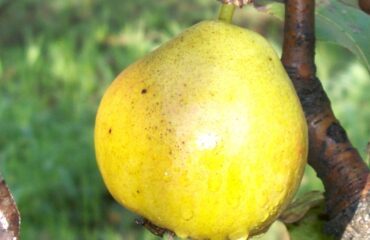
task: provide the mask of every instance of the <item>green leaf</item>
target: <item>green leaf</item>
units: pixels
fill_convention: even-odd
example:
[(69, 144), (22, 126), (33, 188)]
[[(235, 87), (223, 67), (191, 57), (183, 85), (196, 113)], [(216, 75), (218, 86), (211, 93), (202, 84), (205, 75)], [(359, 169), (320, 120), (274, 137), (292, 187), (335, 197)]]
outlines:
[(340, 0), (338, 1), (343, 3), (343, 4), (357, 8), (358, 8), (358, 0)]
[[(357, 8), (355, 2), (352, 0), (343, 0), (339, 1), (333, 0), (323, 0), (317, 1), (316, 12), (316, 36), (318, 40), (333, 43), (339, 45), (348, 49), (356, 55), (365, 66), (370, 73), (370, 32), (369, 28), (370, 24), (370, 17), (366, 14)], [(271, 3), (269, 4), (258, 8), (258, 9), (277, 17), (282, 20), (284, 15), (284, 8), (283, 4), (277, 3)]]
[(0, 60), (0, 79), (2, 77), (3, 69), (1, 59)]
[(325, 206), (323, 201), (321, 204), (315, 207), (310, 209), (303, 219), (293, 224), (287, 224), (286, 226), (289, 232), (291, 240), (333, 240), (333, 237), (325, 234), (323, 228), (326, 220), (322, 217), (324, 212)]
[(317, 4), (316, 19), (316, 27), (317, 39), (337, 44), (347, 48), (355, 54), (365, 65), (370, 73), (370, 32), (369, 28), (370, 24), (370, 17), (359, 9), (347, 6), (339, 2), (332, 0), (322, 1)]
[(280, 215), (279, 220), (283, 222), (286, 226), (289, 232), (290, 238), (292, 240), (309, 240), (313, 239), (318, 240), (332, 240), (332, 237), (325, 234), (323, 229), (326, 219), (324, 214), (325, 210), (324, 202), (324, 198), (322, 193), (317, 191), (313, 191), (307, 193), (290, 204), (286, 210)]
[(304, 218), (304, 217), (309, 210), (319, 205), (324, 201), (324, 197), (322, 193), (318, 191), (313, 191), (311, 192), (305, 193), (303, 196), (297, 199), (291, 203), (283, 213), (279, 216), (279, 220), (286, 224), (296, 223), (297, 222)]

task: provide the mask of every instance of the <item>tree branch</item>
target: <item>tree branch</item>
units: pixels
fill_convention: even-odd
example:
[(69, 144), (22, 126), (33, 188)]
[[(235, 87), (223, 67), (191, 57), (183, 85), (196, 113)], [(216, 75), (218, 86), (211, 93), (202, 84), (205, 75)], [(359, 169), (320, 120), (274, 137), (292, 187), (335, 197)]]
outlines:
[(362, 10), (366, 13), (370, 15), (370, 1), (368, 0), (359, 0), (358, 3), (359, 1), (359, 6), (361, 10)]
[(0, 240), (18, 240), (19, 236), (20, 216), (17, 208), (13, 198), (4, 181), (0, 175)]
[(319, 80), (316, 76), (316, 69), (314, 61), (315, 36), (314, 29), (314, 15), (315, 1), (309, 0), (287, 0), (285, 6), (286, 13), (285, 18), (285, 24), (284, 41), (282, 61), (295, 87), (306, 115), (309, 131), (309, 164), (314, 168), (324, 184), (327, 213), (329, 217), (326, 227), (327, 232), (334, 235), (338, 239), (346, 240), (353, 239), (370, 239), (370, 183), (369, 170), (357, 151), (351, 144), (344, 130), (334, 115), (328, 98)]

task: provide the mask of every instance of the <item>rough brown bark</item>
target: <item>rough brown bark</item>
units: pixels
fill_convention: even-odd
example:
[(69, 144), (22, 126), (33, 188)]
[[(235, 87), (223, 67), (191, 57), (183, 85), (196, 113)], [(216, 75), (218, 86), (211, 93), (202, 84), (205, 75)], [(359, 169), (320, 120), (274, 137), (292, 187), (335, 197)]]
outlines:
[(0, 240), (14, 240), (18, 239), (19, 235), (20, 217), (19, 213), (13, 198), (10, 192), (1, 176), (0, 177)]
[(316, 69), (314, 61), (315, 36), (314, 29), (314, 15), (315, 1), (309, 0), (286, 0), (286, 7), (284, 41), (282, 61), (295, 87), (305, 112), (309, 130), (309, 163), (315, 170), (325, 185), (325, 195), (327, 212), (329, 219), (325, 228), (328, 233), (332, 234), (338, 239), (346, 240), (353, 239), (359, 240), (370, 239), (370, 183), (369, 170), (357, 151), (351, 144), (344, 130), (334, 115), (328, 98), (319, 80), (316, 76)]
[(370, 15), (370, 0), (359, 0), (359, 5), (360, 9), (361, 9), (366, 13)]

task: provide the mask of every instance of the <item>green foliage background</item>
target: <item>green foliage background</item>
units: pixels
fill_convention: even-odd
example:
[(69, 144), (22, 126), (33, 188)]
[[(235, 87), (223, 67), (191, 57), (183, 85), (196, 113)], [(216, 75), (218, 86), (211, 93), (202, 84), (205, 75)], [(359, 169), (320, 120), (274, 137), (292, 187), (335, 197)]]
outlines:
[[(0, 0), (0, 169), (16, 199), (22, 216), (22, 239), (123, 239), (128, 240), (145, 239), (157, 239), (133, 223), (135, 216), (116, 204), (105, 189), (96, 166), (93, 145), (93, 132), (95, 113), (100, 99), (105, 89), (119, 72), (128, 65), (187, 27), (203, 19), (214, 18), (218, 4), (213, 0), (189, 0), (185, 1), (171, 0), (154, 1), (138, 0), (52, 0)], [(370, 81), (368, 72), (347, 50), (327, 44), (318, 44), (317, 57), (319, 75), (332, 101), (335, 112), (348, 131), (350, 137), (363, 155), (370, 136)], [(250, 8), (245, 8), (235, 14), (236, 23), (260, 32), (269, 38), (279, 52), (281, 44), (281, 23)], [(300, 192), (323, 188), (313, 172), (308, 168)], [(265, 239), (281, 239), (276, 231), (267, 235)]]

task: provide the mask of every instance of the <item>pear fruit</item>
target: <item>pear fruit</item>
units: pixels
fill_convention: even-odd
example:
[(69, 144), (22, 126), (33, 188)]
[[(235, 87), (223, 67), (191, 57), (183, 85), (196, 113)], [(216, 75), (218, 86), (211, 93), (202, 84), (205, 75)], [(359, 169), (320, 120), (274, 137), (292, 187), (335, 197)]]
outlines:
[(294, 89), (275, 52), (265, 39), (258, 34), (221, 21), (204, 21), (193, 26), (124, 70), (114, 81), (105, 92), (97, 113), (95, 132), (95, 142), (97, 162), (107, 188), (116, 200), (125, 207), (149, 220), (155, 225), (172, 231), (182, 238), (219, 240), (230, 239), (246, 239), (263, 231), (272, 223), (292, 199), (300, 183), (307, 157), (307, 126), (301, 106)]

